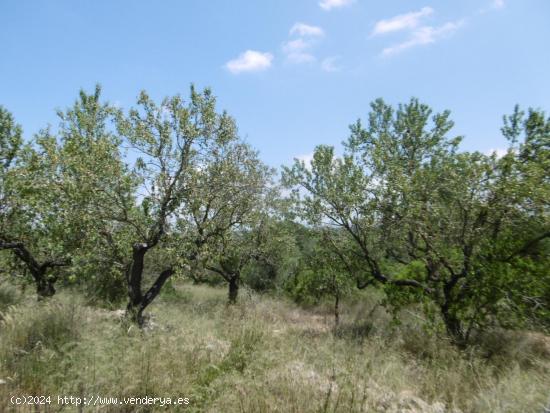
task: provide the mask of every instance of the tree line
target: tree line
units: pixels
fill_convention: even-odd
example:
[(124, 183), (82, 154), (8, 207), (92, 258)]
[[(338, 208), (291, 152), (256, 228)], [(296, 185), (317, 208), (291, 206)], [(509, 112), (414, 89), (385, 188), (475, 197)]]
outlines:
[(0, 264), (6, 280), (33, 281), (40, 300), (55, 294), (57, 284), (81, 286), (89, 295), (116, 303), (125, 297), (128, 318), (142, 326), (145, 310), (174, 275), (197, 281), (227, 283), (229, 302), (235, 302), (242, 283), (256, 290), (282, 293), (301, 301), (332, 297), (336, 323), (341, 299), (359, 289), (372, 288), (383, 294), (385, 306), (395, 311), (410, 304), (421, 308), (433, 323), (441, 322), (456, 345), (467, 345), (473, 335), (489, 326), (547, 328), (550, 324), (550, 119), (540, 110), (529, 109), (526, 113), (516, 107), (511, 115), (505, 116), (501, 132), (510, 145), (504, 156), (460, 150), (461, 137), (452, 135), (450, 112), (435, 113), (415, 98), (394, 108), (379, 98), (371, 104), (367, 120), (353, 123), (341, 157), (330, 146), (316, 146), (311, 164), (300, 161), (282, 168), (281, 177), (262, 162), (257, 151), (239, 137), (235, 119), (216, 108), (216, 100), (209, 88), (199, 92), (192, 86), (187, 100), (176, 94), (157, 103), (142, 91), (135, 107), (126, 111), (102, 101), (99, 85), (92, 93), (81, 92), (72, 107), (58, 112), (59, 126), (46, 128), (27, 139), (9, 111), (0, 106)]

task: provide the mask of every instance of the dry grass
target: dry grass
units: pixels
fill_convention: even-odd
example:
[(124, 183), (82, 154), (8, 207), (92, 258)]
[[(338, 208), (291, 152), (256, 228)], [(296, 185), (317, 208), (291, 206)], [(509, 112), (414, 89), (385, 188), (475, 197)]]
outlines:
[[(151, 328), (143, 333), (119, 320), (118, 313), (90, 307), (73, 294), (60, 294), (48, 303), (24, 302), (6, 309), (0, 329), (0, 378), (7, 383), (0, 385), (0, 405), (9, 407), (8, 394), (127, 396), (190, 397), (188, 407), (166, 409), (143, 406), (104, 406), (83, 411), (120, 412), (176, 411), (201, 412), (493, 412), (542, 412), (548, 400), (550, 385), (550, 362), (540, 335), (515, 334), (508, 346), (502, 344), (511, 336), (500, 336), (494, 353), (488, 358), (482, 349), (461, 354), (446, 342), (412, 322), (395, 328), (386, 313), (369, 303), (345, 308), (341, 328), (334, 334), (328, 309), (304, 310), (288, 302), (242, 292), (238, 306), (225, 306), (226, 290), (184, 285), (151, 306)], [(50, 411), (59, 411), (54, 402)], [(62, 411), (80, 411), (76, 407)]]

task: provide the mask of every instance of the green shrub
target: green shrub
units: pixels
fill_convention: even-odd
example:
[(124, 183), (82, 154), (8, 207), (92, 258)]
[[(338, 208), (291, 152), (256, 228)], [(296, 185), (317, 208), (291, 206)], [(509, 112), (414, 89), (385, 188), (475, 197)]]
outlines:
[(107, 270), (105, 271), (99, 270), (84, 283), (86, 295), (92, 303), (100, 305), (105, 305), (109, 307), (117, 306), (127, 298), (127, 289), (125, 277), (120, 271), (114, 270)]

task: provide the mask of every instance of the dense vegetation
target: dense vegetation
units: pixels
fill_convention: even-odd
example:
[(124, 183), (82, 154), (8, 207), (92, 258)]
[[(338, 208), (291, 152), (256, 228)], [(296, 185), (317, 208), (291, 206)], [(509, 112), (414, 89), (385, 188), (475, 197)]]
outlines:
[[(13, 377), (20, 391), (49, 390), (67, 383), (48, 376), (33, 383), (24, 367), (30, 362), (42, 375), (50, 375), (54, 365), (31, 357), (38, 341), (64, 364), (68, 357), (91, 357), (84, 349), (110, 337), (116, 344), (131, 350), (127, 358), (147, 354), (148, 362), (163, 363), (159, 356), (168, 344), (184, 354), (180, 367), (194, 371), (184, 380), (198, 409), (217, 409), (213, 391), (255, 363), (269, 371), (274, 359), (253, 355), (270, 340), (299, 342), (295, 333), (280, 335), (266, 325), (267, 312), (257, 301), (276, 307), (289, 300), (280, 311), (304, 311), (307, 325), (314, 311), (333, 315), (332, 328), (323, 320), (320, 339), (307, 339), (307, 346), (344, 353), (332, 358), (332, 377), (324, 364), (317, 388), (311, 391), (320, 403), (311, 405), (290, 390), (279, 389), (295, 411), (366, 411), (366, 378), (357, 369), (365, 338), (370, 337), (370, 350), (380, 353), (379, 367), (401, 363), (382, 351), (389, 340), (397, 339), (391, 350), (412, 354), (427, 378), (418, 385), (429, 400), (445, 399), (449, 406), (474, 411), (527, 411), (502, 409), (480, 395), (512, 374), (501, 360), (505, 345), (495, 346), (495, 340), (538, 340), (542, 350), (529, 350), (518, 363), (517, 380), (524, 374), (535, 379), (529, 406), (542, 406), (544, 381), (548, 379), (546, 337), (550, 322), (550, 120), (541, 110), (515, 111), (504, 119), (502, 133), (510, 144), (505, 156), (460, 150), (461, 137), (454, 136), (449, 112), (436, 113), (415, 99), (393, 108), (380, 99), (372, 103), (366, 121), (353, 123), (341, 157), (330, 146), (317, 146), (310, 165), (300, 161), (283, 168), (281, 178), (260, 160), (258, 153), (239, 137), (234, 119), (218, 109), (211, 90), (197, 91), (192, 86), (188, 100), (177, 95), (156, 103), (143, 91), (135, 107), (125, 111), (102, 101), (99, 86), (91, 94), (81, 91), (74, 105), (58, 113), (59, 125), (27, 138), (8, 110), (0, 106), (0, 259), (2, 332), (0, 373)], [(216, 305), (211, 315), (228, 323), (208, 357), (192, 359), (201, 342), (172, 343), (144, 311), (160, 296), (158, 311), (197, 311), (182, 290), (182, 284), (201, 292), (199, 284), (228, 288), (227, 306)], [(125, 319), (110, 324), (137, 325), (127, 330), (95, 329), (84, 337), (64, 308), (77, 302), (71, 317), (81, 317), (87, 310), (104, 325), (100, 312), (125, 306)], [(233, 396), (241, 411), (275, 410), (266, 388), (254, 387), (255, 397)], [(69, 365), (76, 384), (103, 389)], [(437, 376), (453, 377), (455, 387), (435, 392)], [(40, 303), (29, 305), (29, 296), (15, 291), (32, 283)], [(185, 316), (198, 329), (216, 322), (196, 316)], [(478, 383), (467, 377), (466, 358), (477, 367)], [(131, 391), (148, 391), (147, 384), (127, 379)], [(158, 394), (167, 391), (155, 378), (151, 385)], [(149, 338), (127, 332), (133, 329), (151, 331)], [(481, 370), (475, 364), (488, 359), (493, 363)], [(252, 293), (247, 297), (238, 296), (243, 286)], [(350, 377), (336, 371), (349, 365)], [(352, 321), (350, 314), (359, 307), (362, 313)], [(219, 342), (230, 343), (228, 349), (217, 349)], [(456, 392), (476, 392), (470, 399)], [(120, 378), (131, 373), (119, 371)]]

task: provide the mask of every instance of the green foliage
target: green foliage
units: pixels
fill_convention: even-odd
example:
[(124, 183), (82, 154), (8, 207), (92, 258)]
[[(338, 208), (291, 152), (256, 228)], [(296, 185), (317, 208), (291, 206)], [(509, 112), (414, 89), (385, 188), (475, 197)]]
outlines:
[(308, 305), (312, 305), (318, 302), (320, 298), (317, 288), (318, 284), (317, 274), (313, 270), (305, 268), (298, 272), (293, 280), (293, 284), (287, 284), (287, 291), (294, 301)]
[(215, 282), (212, 275), (229, 284), (229, 301), (236, 301), (238, 286), (241, 282), (241, 276), (254, 262), (269, 265), (271, 259), (266, 252), (266, 245), (272, 243), (267, 240), (271, 218), (269, 209), (276, 190), (267, 188), (271, 183), (273, 171), (260, 161), (257, 154), (250, 146), (235, 138), (221, 142), (214, 148), (201, 167), (193, 170), (184, 208), (185, 214), (178, 219), (178, 229), (185, 243), (186, 255), (193, 269), (193, 278), (197, 281)]
[(274, 206), (272, 213), (264, 215), (258, 225), (249, 232), (253, 254), (252, 259), (243, 270), (243, 282), (257, 292), (282, 291), (289, 281), (293, 279), (303, 257), (303, 251), (299, 243), (300, 232), (303, 226), (292, 222), (285, 217), (286, 209), (284, 205), (279, 204)]
[[(506, 121), (502, 132), (511, 140), (512, 146), (503, 158), (475, 153), (458, 152), (459, 137), (447, 138), (453, 125), (448, 112), (433, 114), (429, 107), (413, 99), (395, 110), (380, 100), (373, 102), (366, 127), (359, 121), (351, 127), (351, 136), (345, 144), (346, 150), (342, 158), (335, 157), (333, 148), (321, 146), (315, 150), (311, 168), (297, 160), (292, 168), (285, 168), (283, 179), (286, 185), (293, 188), (300, 216), (320, 228), (334, 225), (333, 242), (327, 243), (346, 265), (348, 272), (361, 283), (378, 283), (384, 285), (387, 303), (398, 307), (414, 303), (424, 303), (427, 308), (437, 306), (449, 332), (457, 342), (466, 342), (473, 329), (482, 329), (498, 320), (501, 313), (510, 321), (524, 322), (526, 313), (547, 314), (548, 303), (543, 299), (546, 288), (539, 270), (548, 265), (547, 242), (550, 235), (548, 204), (550, 183), (548, 169), (550, 120), (541, 112), (531, 110), (526, 120), (518, 110)], [(540, 269), (526, 271), (530, 262)], [(519, 144), (519, 136), (524, 133), (523, 142)]]
[(79, 246), (71, 236), (73, 228), (68, 224), (72, 211), (60, 187), (56, 172), (58, 168), (57, 158), (51, 155), (53, 141), (48, 131), (43, 131), (35, 137), (34, 142), (23, 145), (21, 127), (14, 124), (11, 114), (0, 108), (0, 145), (2, 165), (0, 172), (0, 251), (12, 254), (34, 279), (38, 294), (46, 296), (53, 294), (53, 285), (60, 274), (52, 274), (53, 269), (65, 266), (68, 261), (68, 252)]
[(290, 199), (282, 199), (280, 188), (273, 182), (274, 171), (262, 163), (258, 153), (238, 137), (235, 119), (216, 109), (216, 98), (209, 89), (198, 91), (192, 86), (187, 101), (178, 94), (155, 103), (145, 91), (140, 93), (136, 106), (126, 112), (102, 101), (99, 85), (92, 93), (81, 92), (72, 106), (59, 113), (59, 128), (43, 130), (24, 144), (21, 128), (6, 109), (0, 107), (0, 250), (3, 270), (11, 275), (29, 273), (43, 295), (52, 295), (54, 282), (83, 288), (92, 299), (117, 305), (128, 292), (131, 306), (143, 311), (173, 273), (200, 281), (227, 281), (234, 301), (240, 283), (259, 291), (286, 291), (297, 301), (314, 303), (326, 297), (334, 298), (336, 314), (339, 300), (356, 287), (377, 286), (385, 295), (384, 303), (396, 313), (411, 306), (422, 307), (430, 321), (442, 320), (455, 342), (465, 344), (471, 335), (494, 325), (510, 328), (549, 328), (550, 221), (548, 208), (550, 196), (550, 120), (541, 110), (515, 111), (504, 119), (502, 132), (511, 144), (504, 157), (459, 151), (460, 138), (451, 134), (453, 124), (448, 111), (437, 113), (415, 98), (395, 109), (380, 99), (373, 102), (367, 120), (352, 124), (343, 156), (336, 157), (334, 147), (317, 146), (310, 166), (301, 161), (283, 170), (282, 183), (293, 190)]
[(305, 257), (305, 267), (301, 272), (297, 274), (297, 284), (294, 288), (294, 293), (296, 300), (306, 302), (311, 299), (315, 303), (325, 297), (331, 297), (337, 299), (345, 297), (351, 290), (353, 286), (350, 275), (339, 261), (337, 256), (324, 249), (321, 245), (317, 245), (317, 248)]
[(2, 170), (2, 178), (5, 172), (17, 159), (21, 147), (23, 143), (21, 126), (16, 124), (11, 113), (7, 111), (4, 107), (0, 106), (0, 163)]
[(101, 267), (94, 267), (93, 272), (88, 275), (85, 280), (80, 283), (83, 287), (87, 296), (94, 302), (101, 304), (106, 304), (110, 306), (118, 306), (127, 298), (126, 274), (123, 272), (112, 267), (111, 268), (107, 268), (103, 271), (98, 270)]

